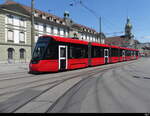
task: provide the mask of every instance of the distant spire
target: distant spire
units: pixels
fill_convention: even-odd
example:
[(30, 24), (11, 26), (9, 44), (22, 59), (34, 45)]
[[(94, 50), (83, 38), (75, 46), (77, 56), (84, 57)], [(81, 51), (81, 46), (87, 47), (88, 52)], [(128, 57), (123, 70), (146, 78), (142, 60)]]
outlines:
[(131, 18), (127, 17), (127, 22), (125, 28), (132, 30), (130, 29), (132, 29), (132, 25), (130, 21), (130, 19)]
[(129, 37), (129, 39), (132, 35), (132, 31), (131, 33), (132, 28), (132, 24), (131, 24), (129, 16), (128, 16), (126, 21), (125, 30), (125, 35)]
[(127, 16), (127, 24), (131, 23), (130, 22), (130, 18), (131, 17)]

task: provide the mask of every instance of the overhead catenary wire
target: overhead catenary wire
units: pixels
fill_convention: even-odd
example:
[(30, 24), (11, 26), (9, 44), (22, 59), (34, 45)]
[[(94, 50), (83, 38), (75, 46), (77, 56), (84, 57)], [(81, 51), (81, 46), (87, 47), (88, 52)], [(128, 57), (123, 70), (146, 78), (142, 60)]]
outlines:
[[(89, 11), (91, 14), (93, 14), (95, 17), (100, 20), (100, 18), (103, 19), (103, 26), (107, 27), (109, 29), (111, 28), (112, 29), (116, 28), (117, 30), (116, 25), (107, 19), (106, 17), (102, 16), (101, 15), (98, 15), (98, 13), (93, 10), (94, 10), (85, 5), (82, 0), (73, 0), (73, 2), (70, 4), (70, 6), (73, 6), (78, 4), (80, 5)], [(115, 33), (115, 32), (112, 32), (112, 33)], [(104, 23), (106, 24), (104, 25)], [(108, 27), (108, 25), (110, 26)], [(122, 31), (120, 31), (121, 33)], [(100, 30), (101, 31), (101, 29)], [(102, 22), (101, 22), (102, 23)], [(105, 22), (106, 22), (106, 23)], [(101, 25), (102, 25), (102, 24)], [(119, 32), (119, 31), (118, 31)]]

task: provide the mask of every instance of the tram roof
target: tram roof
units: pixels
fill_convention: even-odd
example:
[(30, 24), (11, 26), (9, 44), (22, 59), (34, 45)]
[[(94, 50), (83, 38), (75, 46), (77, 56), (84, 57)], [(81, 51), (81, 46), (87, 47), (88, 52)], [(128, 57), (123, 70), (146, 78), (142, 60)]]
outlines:
[(70, 38), (62, 37), (49, 35), (44, 35), (44, 37), (51, 37), (56, 41), (70, 43), (81, 44), (88, 45), (88, 42), (81, 40), (74, 39)]
[(107, 47), (112, 47), (109, 45), (103, 44), (93, 42), (90, 44), (94, 46)]
[(119, 49), (121, 47), (117, 46), (111, 46), (111, 48), (118, 48)]
[[(69, 38), (56, 36), (50, 35), (43, 35), (43, 37), (51, 37), (56, 41), (69, 43), (80, 44), (88, 45), (89, 42), (81, 40)], [(96, 46), (104, 47), (117, 48), (126, 50), (139, 51), (138, 49), (127, 48), (125, 47), (113, 46), (105, 44), (95, 43), (97, 42), (91, 42), (91, 45)]]

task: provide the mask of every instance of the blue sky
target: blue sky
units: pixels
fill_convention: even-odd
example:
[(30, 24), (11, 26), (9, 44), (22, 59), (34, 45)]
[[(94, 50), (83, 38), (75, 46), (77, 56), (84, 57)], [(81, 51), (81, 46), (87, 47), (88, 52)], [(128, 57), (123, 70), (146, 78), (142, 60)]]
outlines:
[[(137, 40), (141, 42), (150, 42), (150, 12), (149, 14), (150, 8), (150, 0), (82, 0), (83, 3), (89, 8), (95, 11), (97, 15), (102, 17), (102, 30), (104, 33), (108, 33), (119, 32), (124, 31), (124, 28), (126, 21), (127, 16), (129, 16), (133, 25), (133, 29), (132, 30)], [(73, 20), (74, 21), (79, 24), (85, 25), (94, 29), (99, 32), (99, 26), (98, 19), (91, 13), (86, 9), (79, 4), (74, 4), (76, 5), (70, 6), (69, 4), (75, 1), (80, 1), (78, 0), (35, 0), (35, 8), (54, 14), (60, 17), (64, 17), (63, 16), (64, 11), (68, 11), (70, 12), (70, 16)], [(25, 5), (30, 6), (31, 4), (31, 0), (13, 0), (15, 1)], [(3, 3), (4, 0), (0, 0), (0, 3)], [(113, 36), (113, 34), (111, 35), (105, 35), (108, 36)], [(118, 33), (117, 35), (121, 35), (121, 32), (120, 34)]]

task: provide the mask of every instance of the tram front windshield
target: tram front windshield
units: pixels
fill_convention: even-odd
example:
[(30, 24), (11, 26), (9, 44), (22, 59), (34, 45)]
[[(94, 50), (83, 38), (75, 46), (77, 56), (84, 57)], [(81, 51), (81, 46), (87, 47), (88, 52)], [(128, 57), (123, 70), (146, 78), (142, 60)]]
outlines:
[[(48, 45), (48, 42), (46, 41), (38, 41), (35, 48), (34, 49), (33, 55), (32, 58), (35, 59), (40, 60), (43, 56), (46, 49)], [(41, 39), (42, 39), (42, 38), (41, 37)]]

